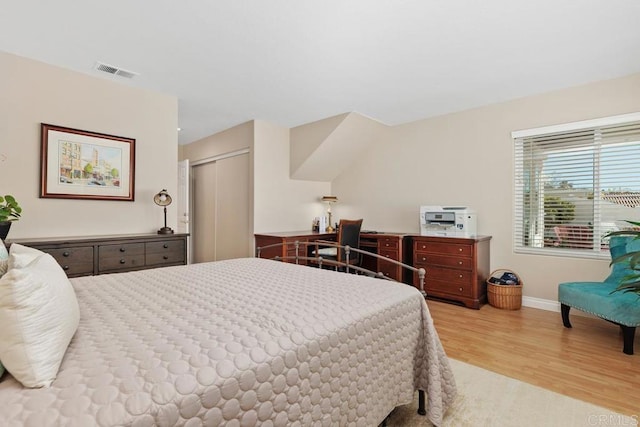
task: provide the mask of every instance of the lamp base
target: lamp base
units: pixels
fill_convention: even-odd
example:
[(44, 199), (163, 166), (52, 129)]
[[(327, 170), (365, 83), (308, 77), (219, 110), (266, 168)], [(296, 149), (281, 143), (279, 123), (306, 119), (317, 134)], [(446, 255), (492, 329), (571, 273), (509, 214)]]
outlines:
[(331, 233), (335, 232), (335, 229), (330, 225), (325, 228), (325, 231)]
[(169, 227), (163, 227), (156, 232), (159, 234), (174, 234), (174, 231)]

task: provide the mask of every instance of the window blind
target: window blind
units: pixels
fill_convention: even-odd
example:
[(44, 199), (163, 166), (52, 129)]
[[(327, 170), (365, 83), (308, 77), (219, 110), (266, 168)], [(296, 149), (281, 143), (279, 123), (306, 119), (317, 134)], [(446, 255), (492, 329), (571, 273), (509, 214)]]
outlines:
[(517, 252), (527, 252), (608, 257), (606, 241), (602, 239), (608, 232), (630, 227), (626, 220), (640, 221), (640, 116), (630, 121), (612, 120), (610, 125), (601, 119), (596, 127), (585, 126), (538, 133), (526, 130), (522, 136), (516, 135), (514, 139), (515, 159), (514, 247)]

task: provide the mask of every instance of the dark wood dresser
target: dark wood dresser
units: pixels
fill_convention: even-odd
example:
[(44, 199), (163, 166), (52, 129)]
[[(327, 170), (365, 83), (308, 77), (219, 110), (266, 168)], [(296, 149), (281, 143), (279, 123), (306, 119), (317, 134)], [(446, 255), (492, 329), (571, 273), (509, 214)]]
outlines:
[(138, 270), (167, 266), (187, 264), (187, 240), (188, 234), (133, 234), (131, 235), (112, 235), (69, 238), (68, 237), (41, 239), (23, 239), (9, 240), (7, 244), (16, 243), (35, 248), (52, 255), (65, 271), (68, 277), (72, 277)]
[[(490, 244), (491, 236), (478, 236), (471, 238), (428, 236), (413, 236), (413, 267), (426, 269), (425, 284), (425, 290), (429, 296), (460, 302), (470, 308), (479, 309), (481, 305), (487, 302), (486, 281), (490, 272)], [(414, 274), (414, 286), (418, 286), (418, 276)]]

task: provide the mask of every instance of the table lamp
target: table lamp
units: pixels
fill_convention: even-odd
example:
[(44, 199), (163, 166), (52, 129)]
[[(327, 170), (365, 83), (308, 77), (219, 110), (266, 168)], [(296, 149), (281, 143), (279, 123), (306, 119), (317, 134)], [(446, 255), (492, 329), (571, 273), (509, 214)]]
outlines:
[(327, 232), (335, 232), (335, 230), (333, 226), (332, 227), (331, 209), (331, 205), (332, 203), (336, 203), (338, 200), (336, 196), (323, 196), (322, 199), (323, 202), (327, 203), (328, 224), (325, 230)]
[(167, 227), (167, 206), (172, 203), (172, 197), (168, 194), (166, 188), (157, 193), (154, 197), (154, 201), (158, 206), (163, 206), (164, 210), (164, 227), (158, 230), (158, 234), (172, 234), (175, 232), (169, 227)]

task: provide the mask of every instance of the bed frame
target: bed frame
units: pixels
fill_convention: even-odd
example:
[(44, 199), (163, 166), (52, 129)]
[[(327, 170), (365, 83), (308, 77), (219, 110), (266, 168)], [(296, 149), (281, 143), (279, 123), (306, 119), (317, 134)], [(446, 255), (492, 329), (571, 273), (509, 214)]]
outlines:
[[(368, 276), (387, 280), (397, 282), (397, 281), (384, 275), (382, 272), (375, 272), (355, 264), (349, 262), (351, 253), (359, 253), (358, 257), (372, 257), (379, 259), (398, 265), (412, 272), (418, 274), (419, 282), (419, 290), (426, 299), (427, 294), (424, 289), (424, 281), (426, 272), (424, 268), (416, 268), (412, 266), (371, 252), (332, 242), (308, 242), (295, 240), (294, 242), (282, 242), (270, 245), (260, 247), (256, 247), (256, 257), (263, 258), (261, 255), (263, 250), (275, 248), (287, 249), (283, 253), (289, 253), (289, 247), (293, 246), (295, 250), (294, 255), (286, 256), (275, 256), (268, 259), (299, 264), (303, 263), (311, 267), (323, 268), (325, 266), (332, 267), (337, 271), (342, 271), (346, 273), (362, 274)], [(322, 247), (331, 247), (336, 248), (345, 252), (345, 262), (333, 259), (325, 259), (321, 256), (311, 257), (307, 255), (309, 245), (315, 248)], [(422, 415), (426, 415), (425, 394), (423, 390), (418, 390), (418, 414)], [(386, 420), (380, 426), (386, 426)]]

